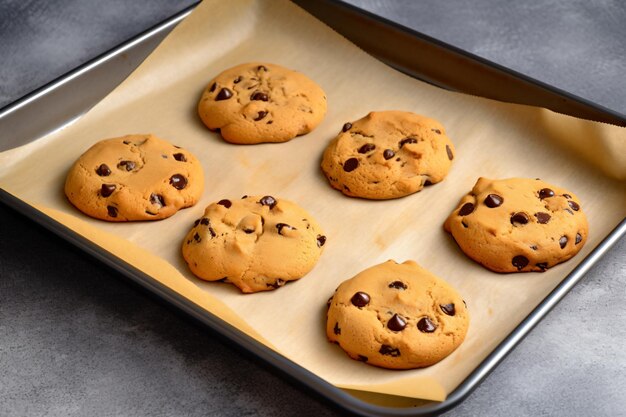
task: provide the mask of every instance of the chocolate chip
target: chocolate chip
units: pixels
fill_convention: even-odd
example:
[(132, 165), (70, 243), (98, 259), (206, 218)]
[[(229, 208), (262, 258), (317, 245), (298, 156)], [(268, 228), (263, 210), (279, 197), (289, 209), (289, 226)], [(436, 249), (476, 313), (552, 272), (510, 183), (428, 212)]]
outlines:
[(358, 360), (363, 362), (367, 362), (368, 361), (368, 357), (363, 355), (358, 354), (360, 355), (358, 355)]
[(227, 88), (222, 88), (218, 94), (217, 95), (215, 100), (218, 101), (226, 100), (232, 97), (233, 95), (232, 91)]
[(567, 194), (563, 194), (563, 198), (564, 197), (567, 199), (571, 199), (572, 197), (571, 195)]
[(201, 220), (202, 219), (196, 219), (194, 222), (194, 227), (197, 227), (199, 224)]
[(461, 208), (458, 213), (459, 216), (466, 216), (470, 214), (474, 211), (474, 204), (470, 203), (465, 203)]
[(338, 325), (338, 322), (336, 322), (336, 323), (333, 330), (335, 335), (339, 335), (341, 334), (341, 330)]
[(216, 87), (216, 83), (213, 83), (210, 88), (209, 91), (211, 93), (215, 91)]
[(399, 148), (401, 148), (406, 144), (411, 144), (419, 142), (414, 138), (410, 138), (406, 137), (408, 138), (402, 139), (399, 143)]
[(398, 348), (394, 348), (388, 345), (384, 344), (382, 344), (380, 349), (379, 352), (380, 354), (394, 357), (398, 357), (401, 356), (400, 350)]
[(490, 208), (495, 208), (499, 206), (503, 203), (503, 199), (501, 196), (494, 194), (490, 194), (485, 198), (484, 203), (485, 205)]
[(352, 128), (352, 124), (348, 122), (343, 125), (342, 130), (344, 132), (346, 132)]
[(261, 65), (257, 67), (258, 72), (259, 71), (263, 71), (267, 72), (268, 71), (267, 67), (263, 66), (265, 65)]
[(544, 199), (549, 197), (553, 197), (555, 195), (554, 191), (548, 188), (544, 188), (539, 191), (539, 197), (540, 199)]
[(545, 271), (548, 267), (548, 263), (546, 262), (542, 262), (540, 263), (536, 263), (536, 266), (542, 270), (543, 271)]
[(448, 304), (444, 304), (439, 306), (440, 308), (446, 315), (453, 316), (455, 315), (455, 305), (452, 303)]
[(131, 171), (135, 168), (136, 164), (132, 161), (128, 161), (124, 160), (126, 161), (122, 161), (117, 165), (118, 169), (126, 169), (126, 171)]
[(132, 143), (131, 142), (127, 140), (124, 140), (123, 143), (124, 144), (128, 145)]
[(199, 234), (196, 232), (193, 237), (193, 238), (196, 242), (200, 242), (202, 240)]
[(164, 198), (160, 195), (153, 193), (150, 196), (150, 203), (158, 206), (161, 207), (165, 206)]
[(429, 186), (433, 184), (429, 179), (426, 179), (423, 184), (425, 186)]
[(237, 84), (242, 81), (242, 77), (240, 76), (239, 76), (235, 79), (234, 79), (233, 83), (236, 84)]
[(184, 154), (180, 153), (177, 153), (173, 155), (174, 159), (181, 162), (186, 162), (187, 160)]
[(432, 131), (438, 134), (441, 134), (441, 131), (438, 129), (431, 129)]
[(358, 150), (359, 153), (364, 154), (372, 151), (377, 147), (373, 144), (368, 143), (361, 146)]
[(263, 119), (268, 113), (267, 111), (259, 111), (257, 115), (254, 119), (254, 121), (259, 121)]
[(275, 289), (284, 286), (285, 282), (283, 279), (278, 278), (274, 283), (268, 283), (267, 286), (270, 287), (271, 287)]
[(108, 197), (115, 191), (116, 187), (116, 185), (112, 184), (102, 184), (100, 194), (104, 197)]
[(551, 215), (547, 213), (543, 212), (539, 212), (534, 214), (537, 219), (537, 222), (541, 224), (547, 224), (551, 218)]
[(265, 93), (257, 91), (252, 94), (250, 98), (252, 100), (258, 101), (262, 101), (267, 102), (269, 99), (268, 95)]
[(385, 149), (383, 153), (383, 156), (385, 160), (388, 160), (394, 157), (395, 156), (395, 152), (393, 150), (389, 149)]
[(519, 271), (528, 265), (529, 261), (525, 256), (519, 255), (512, 258), (512, 265), (518, 269)]
[(232, 206), (232, 202), (230, 200), (226, 199), (222, 199), (216, 204), (220, 205), (225, 206), (223, 207), (230, 208)]
[(250, 234), (254, 233), (255, 230), (253, 229), (243, 229), (243, 230), (246, 234)]
[(568, 240), (567, 236), (562, 236), (559, 240), (560, 248), (563, 249), (564, 249), (568, 242)]
[(453, 154), (451, 149), (448, 144), (447, 146), (446, 144), (446, 149), (447, 155), (449, 159), (449, 160), (453, 160), (454, 155)]
[(582, 238), (581, 234), (577, 233), (575, 239), (575, 244), (579, 244), (582, 240)]
[(511, 224), (515, 225), (516, 223), (519, 224), (527, 224), (529, 220), (529, 216), (522, 212), (517, 212), (512, 215), (510, 219)]
[(400, 331), (404, 330), (407, 324), (405, 320), (401, 317), (396, 314), (394, 314), (392, 318), (388, 321), (387, 326), (390, 330), (395, 331)]
[(407, 285), (401, 281), (392, 281), (388, 286), (389, 288), (400, 289), (398, 290), (403, 290), (407, 289)]
[(111, 171), (109, 167), (105, 164), (101, 164), (96, 170), (96, 173), (100, 176), (109, 176), (111, 173)]
[(577, 211), (579, 211), (580, 207), (576, 202), (572, 201), (568, 201), (568, 204), (572, 210)]
[(464, 228), (468, 228), (469, 226), (464, 222), (466, 221), (463, 221), (461, 222), (464, 227)]
[(203, 218), (200, 220), (200, 224), (205, 225), (203, 226), (208, 226), (210, 224), (210, 220), (207, 218)]
[(296, 230), (296, 228), (284, 223), (277, 223), (276, 226), (279, 235), (282, 235), (282, 230), (285, 228), (291, 230)]
[(187, 180), (183, 175), (179, 174), (174, 174), (170, 179), (170, 184), (175, 188), (179, 190), (181, 190), (185, 188), (187, 184)]
[(369, 304), (370, 300), (370, 296), (367, 293), (363, 292), (356, 292), (351, 299), (351, 303), (355, 306), (359, 307), (363, 307)]
[(116, 207), (112, 206), (107, 206), (107, 212), (109, 216), (114, 218), (117, 217), (118, 211), (118, 210)]
[(355, 158), (351, 158), (344, 162), (343, 168), (345, 172), (350, 172), (354, 170), (358, 167), (359, 163), (357, 159)]
[(537, 250), (538, 248), (538, 246), (536, 245), (532, 245), (529, 247), (533, 250)]
[(423, 317), (418, 321), (417, 326), (418, 330), (422, 331), (420, 332), (430, 333), (434, 332), (436, 329), (436, 325), (427, 317)]
[(322, 235), (317, 235), (317, 246), (321, 248), (326, 242), (326, 236)]
[(263, 196), (259, 201), (260, 204), (262, 205), (269, 206), (270, 210), (271, 208), (272, 210), (277, 203), (276, 199), (271, 196)]
[(217, 235), (213, 228), (212, 227), (208, 227), (208, 230), (212, 237), (216, 237)]
[(245, 195), (241, 197), (241, 199), (245, 199), (249, 197), (246, 195)]

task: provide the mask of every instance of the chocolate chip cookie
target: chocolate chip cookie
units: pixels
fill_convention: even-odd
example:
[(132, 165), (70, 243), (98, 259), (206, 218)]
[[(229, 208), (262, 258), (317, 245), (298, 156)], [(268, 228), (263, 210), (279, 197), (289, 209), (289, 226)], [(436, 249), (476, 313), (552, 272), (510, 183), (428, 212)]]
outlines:
[(175, 146), (150, 134), (145, 135), (130, 135), (118, 138), (102, 140), (94, 145), (81, 155), (71, 168), (65, 181), (65, 193), (70, 202), (78, 209), (91, 217), (114, 222), (163, 219), (173, 215), (180, 209), (193, 206), (201, 196), (204, 184), (203, 170), (197, 158), (190, 152)]
[(207, 127), (214, 131), (220, 131), (223, 138), (228, 142), (240, 144), (253, 144), (267, 142), (284, 142), (308, 133), (317, 127), (325, 115), (327, 106), (325, 93), (317, 84), (303, 74), (273, 64), (263, 63), (247, 63), (226, 70), (210, 81), (204, 92), (198, 105), (199, 116)]
[(446, 220), (444, 226), (445, 230), (450, 232), (464, 253), (487, 268), (496, 272), (514, 272), (543, 271), (569, 259), (578, 253), (584, 245), (588, 236), (588, 224), (579, 200), (572, 192), (536, 179), (513, 178), (500, 180), (491, 180), (480, 177), (471, 192), (462, 199), (458, 206)]
[(448, 173), (455, 155), (454, 147), (441, 124), (435, 120), (409, 112), (397, 111), (370, 112), (366, 117), (354, 122), (345, 124), (338, 135), (325, 150), (321, 167), (332, 187), (337, 189), (350, 196), (372, 199), (389, 199), (401, 197), (420, 191), (423, 187), (442, 181)]
[(450, 354), (464, 341), (469, 325), (469, 315), (467, 307), (458, 293), (448, 284), (412, 261), (399, 264), (391, 260), (365, 270), (340, 285), (328, 303), (326, 332), (329, 341), (336, 343), (352, 358), (376, 366), (394, 369), (408, 369), (426, 367), (438, 362)]
[(232, 283), (245, 293), (273, 290), (282, 286), (287, 282), (299, 279), (305, 275), (313, 268), (320, 256), (326, 243), (326, 237), (317, 222), (303, 209), (290, 201), (269, 196), (245, 196), (241, 199), (224, 199), (209, 205), (200, 219), (196, 220), (192, 228), (185, 238), (182, 247), (183, 256), (193, 273), (200, 278), (209, 281), (223, 281)]

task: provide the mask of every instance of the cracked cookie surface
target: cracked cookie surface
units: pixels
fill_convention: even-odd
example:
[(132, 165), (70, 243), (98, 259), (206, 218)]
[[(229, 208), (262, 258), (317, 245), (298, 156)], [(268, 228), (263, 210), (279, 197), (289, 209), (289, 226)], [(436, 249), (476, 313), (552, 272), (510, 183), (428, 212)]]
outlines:
[(461, 199), (460, 203), (444, 223), (445, 230), (451, 233), (457, 243), (465, 254), (487, 268), (496, 272), (523, 272), (534, 271), (541, 272), (575, 256), (585, 244), (589, 231), (588, 222), (582, 210), (580, 201), (572, 192), (537, 179), (514, 178), (498, 180), (479, 178), (472, 191)]
[(325, 93), (317, 84), (303, 74), (270, 63), (246, 63), (226, 70), (210, 81), (203, 94), (198, 105), (198, 113), (204, 124), (213, 131), (219, 130), (225, 141), (240, 144), (251, 144), (269, 142), (284, 142), (312, 131), (322, 121), (327, 109)]
[(245, 196), (241, 199), (224, 199), (208, 205), (202, 218), (197, 220), (183, 242), (182, 249), (183, 256), (193, 273), (200, 278), (209, 281), (224, 281), (232, 283), (245, 293), (274, 290), (289, 281), (297, 280), (305, 275), (314, 267), (324, 248), (326, 237), (317, 222), (303, 209), (290, 201), (269, 196)]
[(370, 112), (366, 117), (351, 123), (346, 123), (337, 137), (331, 141), (324, 153), (321, 167), (332, 187), (341, 191), (346, 195), (371, 199), (389, 199), (401, 197), (420, 191), (423, 187), (442, 181), (448, 173), (455, 155), (454, 147), (441, 124), (435, 120), (409, 112), (399, 111)]
[(193, 206), (201, 196), (204, 185), (203, 170), (197, 158), (190, 152), (175, 146), (150, 134), (144, 135), (129, 135), (122, 137), (103, 140), (95, 144), (79, 157), (68, 173), (65, 184), (65, 193), (70, 202), (78, 209), (91, 217), (114, 222), (163, 219), (172, 216), (180, 209)]
[(376, 366), (393, 369), (411, 369), (429, 366), (443, 359), (451, 353), (463, 342), (469, 326), (469, 315), (466, 305), (454, 288), (411, 260), (400, 264), (391, 260), (367, 269), (341, 284), (329, 301), (328, 307), (326, 331), (329, 341), (336, 343), (352, 358)]

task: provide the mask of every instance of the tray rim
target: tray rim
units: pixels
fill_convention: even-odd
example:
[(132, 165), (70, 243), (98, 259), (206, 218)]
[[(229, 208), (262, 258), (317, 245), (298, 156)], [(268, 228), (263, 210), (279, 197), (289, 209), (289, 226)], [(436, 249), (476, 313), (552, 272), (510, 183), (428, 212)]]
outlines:
[[(351, 395), (243, 333), (218, 317), (196, 305), (146, 274), (18, 198), (0, 187), (0, 203), (16, 211), (140, 285), (163, 300), (197, 320), (241, 348), (261, 359), (284, 377), (303, 385), (324, 399), (345, 410), (365, 416), (410, 416), (433, 415), (447, 411), (461, 403), (495, 368), (515, 347), (582, 278), (587, 271), (617, 242), (626, 235), (626, 218), (622, 219), (616, 226), (529, 314), (442, 402), (433, 402), (423, 406), (409, 407), (385, 407), (366, 402)], [(122, 53), (132, 53), (132, 47), (160, 33), (164, 29), (181, 21), (196, 7), (195, 3), (134, 37), (109, 50), (16, 100), (0, 109), (0, 126), (4, 117), (16, 111), (27, 111), (29, 104), (34, 102), (92, 68)], [(502, 71), (515, 78), (521, 78), (553, 93), (581, 103), (620, 119), (624, 116), (594, 103), (553, 87), (406, 27), (339, 0), (329, 0), (342, 6), (351, 8), (353, 12), (384, 23), (446, 49)], [(40, 140), (41, 136), (29, 141)]]

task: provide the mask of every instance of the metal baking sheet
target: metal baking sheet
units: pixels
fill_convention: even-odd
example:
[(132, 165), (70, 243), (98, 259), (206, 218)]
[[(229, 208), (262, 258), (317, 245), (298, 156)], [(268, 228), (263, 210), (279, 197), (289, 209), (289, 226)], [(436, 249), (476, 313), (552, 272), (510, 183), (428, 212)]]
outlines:
[[(216, 317), (198, 308), (143, 273), (101, 249), (75, 233), (5, 192), (0, 192), (0, 201), (13, 207), (124, 274), (208, 325), (236, 343), (270, 363), (296, 380), (342, 407), (364, 415), (422, 415), (441, 412), (459, 403), (504, 357), (565, 294), (581, 279), (584, 274), (626, 231), (625, 220), (584, 260), (574, 270), (475, 370), (443, 403), (425, 403), (419, 407), (403, 408), (393, 408), (377, 406), (363, 401), (327, 383), (316, 376), (248, 337)], [(128, 60), (138, 63), (172, 27), (190, 12), (185, 11), (160, 25), (65, 76), (36, 92), (0, 111), (0, 131), (11, 132), (15, 140), (10, 143), (3, 141), (0, 145), (7, 149), (33, 140), (72, 121), (96, 102), (131, 71), (125, 63)], [(42, 115), (38, 111), (43, 105), (55, 112), (42, 118), (32, 118), (33, 114)], [(376, 17), (362, 15), (354, 10), (353, 21)], [(96, 88), (76, 90), (77, 86), (86, 82)], [(78, 99), (75, 91), (82, 91)], [(104, 79), (103, 74), (114, 75)], [(597, 110), (590, 106), (590, 111)]]

